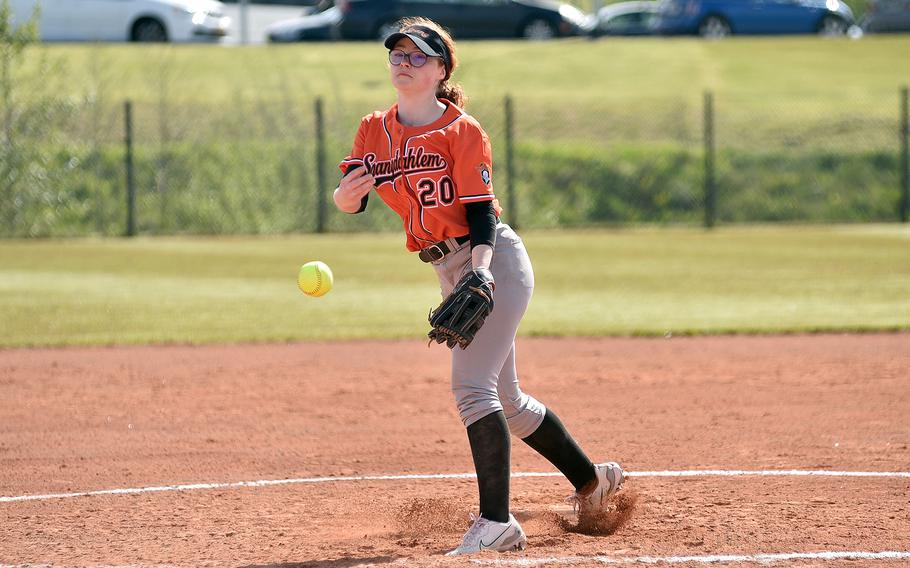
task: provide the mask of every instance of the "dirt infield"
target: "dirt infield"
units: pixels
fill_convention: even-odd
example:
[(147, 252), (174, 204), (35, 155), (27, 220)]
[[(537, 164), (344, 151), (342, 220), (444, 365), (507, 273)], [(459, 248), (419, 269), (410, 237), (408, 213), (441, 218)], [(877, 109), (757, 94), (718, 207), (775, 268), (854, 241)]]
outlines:
[[(0, 564), (327, 567), (341, 568), (368, 564), (477, 566), (469, 560), (439, 556), (457, 543), (477, 502), (473, 478), (401, 478), (406, 475), (471, 473), (470, 451), (448, 385), (448, 357), (445, 349), (416, 342), (354, 342), (248, 346), (108, 348), (0, 351), (0, 498)], [(521, 339), (518, 364), (525, 390), (555, 409), (595, 461), (618, 460), (633, 473), (627, 491), (638, 498), (632, 518), (611, 535), (587, 535), (568, 531), (554, 512), (572, 488), (559, 476), (516, 477), (511, 502), (530, 539), (523, 553), (479, 555), (480, 561), (534, 559), (594, 566), (615, 558), (642, 565), (644, 556), (671, 559), (717, 555), (751, 555), (853, 551), (910, 551), (910, 477), (882, 477), (733, 475), (730, 470), (910, 471), (910, 335), (904, 334), (646, 339)], [(910, 566), (910, 560), (811, 558), (776, 558), (783, 566)], [(116, 494), (47, 496), (97, 490), (290, 479), (293, 483), (189, 488)], [(554, 469), (517, 439), (513, 443), (513, 472), (551, 473)], [(711, 469), (728, 472), (663, 478), (658, 472)], [(750, 562), (719, 561), (722, 565), (756, 565)]]

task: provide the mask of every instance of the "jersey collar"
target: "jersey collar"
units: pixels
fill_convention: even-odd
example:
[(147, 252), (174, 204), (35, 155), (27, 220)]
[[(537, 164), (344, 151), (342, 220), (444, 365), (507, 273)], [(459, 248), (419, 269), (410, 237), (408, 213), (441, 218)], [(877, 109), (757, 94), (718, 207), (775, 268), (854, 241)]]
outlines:
[(447, 99), (437, 99), (447, 107), (440, 118), (430, 124), (417, 126), (409, 126), (401, 124), (398, 120), (398, 103), (392, 105), (387, 113), (387, 125), (391, 132), (400, 127), (403, 131), (413, 135), (439, 129), (451, 123), (458, 117), (464, 113), (462, 109)]

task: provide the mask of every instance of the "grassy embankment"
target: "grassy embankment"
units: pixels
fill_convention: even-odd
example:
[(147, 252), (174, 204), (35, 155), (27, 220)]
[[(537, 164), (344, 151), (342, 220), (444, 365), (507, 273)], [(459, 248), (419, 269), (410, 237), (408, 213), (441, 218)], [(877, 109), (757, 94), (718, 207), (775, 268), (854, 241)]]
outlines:
[[(462, 42), (459, 77), (472, 99), (469, 108), (491, 133), (498, 165), (504, 157), (502, 97), (511, 92), (516, 103), (516, 187), (523, 224), (538, 227), (608, 223), (671, 222), (697, 223), (702, 213), (702, 93), (715, 92), (720, 221), (886, 221), (896, 218), (898, 87), (910, 78), (910, 60), (902, 56), (908, 40), (901, 36), (833, 40), (811, 37), (734, 39), (717, 43), (688, 38), (572, 40), (553, 42)], [(122, 100), (134, 100), (139, 224), (142, 232), (283, 232), (313, 229), (315, 182), (312, 104), (316, 96), (325, 98), (331, 164), (347, 152), (359, 116), (393, 101), (381, 47), (369, 43), (337, 43), (231, 49), (214, 46), (56, 45), (32, 50), (28, 70), (35, 71), (42, 55), (55, 72), (41, 76), (45, 90), (66, 101), (63, 121), (31, 130), (49, 156), (43, 178), (28, 170), (13, 191), (16, 210), (2, 210), (5, 235), (119, 234), (123, 230)], [(355, 220), (332, 217), (332, 229), (394, 227), (395, 220), (379, 214)], [(29, 101), (23, 77), (15, 100)], [(495, 177), (500, 188), (505, 187), (502, 167)]]

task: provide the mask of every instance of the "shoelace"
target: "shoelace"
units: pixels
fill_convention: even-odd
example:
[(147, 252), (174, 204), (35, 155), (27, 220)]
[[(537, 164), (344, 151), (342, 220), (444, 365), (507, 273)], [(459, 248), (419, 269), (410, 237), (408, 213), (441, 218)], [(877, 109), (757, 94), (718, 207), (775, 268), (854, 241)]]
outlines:
[(574, 493), (565, 499), (565, 502), (573, 505), (573, 513), (578, 514), (582, 505), (582, 502), (587, 502), (593, 506), (594, 504), (591, 499), (600, 489), (599, 485), (589, 495), (583, 495), (577, 492)]
[[(573, 505), (573, 513), (578, 514), (583, 501), (590, 501), (590, 497), (594, 495), (600, 487), (598, 487), (589, 495), (582, 495), (577, 492), (574, 493), (565, 499), (565, 502)], [(616, 493), (622, 485), (620, 483), (619, 485), (608, 490), (611, 495)]]
[(469, 516), (473, 524), (464, 537), (462, 547), (470, 547), (477, 546), (481, 538), (481, 534), (485, 519), (479, 516), (475, 516), (472, 512)]
[(573, 506), (573, 513), (578, 514), (581, 505), (581, 501), (585, 498), (576, 493), (574, 493), (567, 498), (563, 501)]

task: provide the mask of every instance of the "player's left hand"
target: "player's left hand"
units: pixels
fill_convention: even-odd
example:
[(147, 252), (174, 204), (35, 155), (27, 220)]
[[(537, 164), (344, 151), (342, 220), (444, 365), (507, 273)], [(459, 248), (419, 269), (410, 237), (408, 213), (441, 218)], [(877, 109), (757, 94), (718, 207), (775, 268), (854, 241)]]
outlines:
[(450, 295), (444, 299), (440, 305), (429, 314), (429, 323), (432, 329), (428, 333), (429, 339), (440, 344), (445, 343), (451, 349), (457, 344), (464, 350), (471, 343), (493, 308), (493, 293), (495, 286), (492, 274), (488, 268), (477, 268), (468, 273), (458, 282)]

